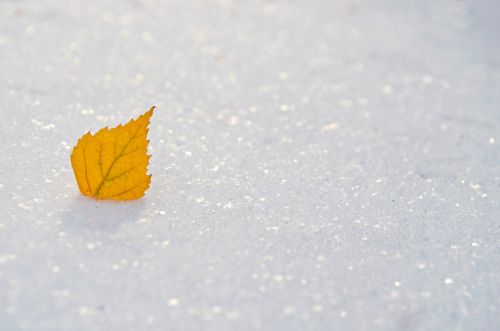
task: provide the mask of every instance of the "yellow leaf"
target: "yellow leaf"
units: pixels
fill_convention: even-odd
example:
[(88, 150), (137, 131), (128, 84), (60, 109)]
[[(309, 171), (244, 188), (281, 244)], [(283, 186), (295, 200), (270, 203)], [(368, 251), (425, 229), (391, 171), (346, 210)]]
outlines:
[(150, 157), (147, 153), (148, 139), (147, 141), (148, 126), (155, 106), (134, 120), (129, 121), (126, 125), (120, 125), (112, 129), (104, 128), (93, 135), (88, 132), (80, 138), (71, 155), (71, 162), (79, 189), (85, 195), (97, 199), (128, 200), (141, 198), (150, 185), (151, 175), (147, 175), (147, 168)]

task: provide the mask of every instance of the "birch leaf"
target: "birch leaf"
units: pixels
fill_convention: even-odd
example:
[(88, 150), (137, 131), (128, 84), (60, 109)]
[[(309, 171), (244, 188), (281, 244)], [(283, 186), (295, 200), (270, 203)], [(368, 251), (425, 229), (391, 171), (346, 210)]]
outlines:
[(146, 154), (149, 140), (147, 140), (148, 126), (155, 107), (135, 119), (111, 129), (103, 128), (93, 135), (88, 132), (79, 139), (71, 154), (71, 163), (80, 192), (84, 195), (97, 199), (130, 200), (142, 197), (150, 185), (151, 175), (146, 174), (150, 156)]

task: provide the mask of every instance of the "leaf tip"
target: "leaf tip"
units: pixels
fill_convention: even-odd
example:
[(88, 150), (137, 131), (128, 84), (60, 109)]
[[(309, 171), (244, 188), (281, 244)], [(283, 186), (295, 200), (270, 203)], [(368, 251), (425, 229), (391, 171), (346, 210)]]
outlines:
[(153, 114), (153, 113), (156, 108), (156, 106), (152, 106), (149, 110), (144, 113), (141, 117), (146, 117), (149, 123), (149, 120)]

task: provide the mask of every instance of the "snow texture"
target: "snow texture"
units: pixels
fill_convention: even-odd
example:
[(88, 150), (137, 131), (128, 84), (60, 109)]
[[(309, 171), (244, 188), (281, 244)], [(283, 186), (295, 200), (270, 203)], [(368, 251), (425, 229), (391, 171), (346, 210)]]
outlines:
[[(265, 330), (500, 330), (500, 1), (459, 1), (451, 0), (387, 1), (318, 0), (270, 1), (192, 0), (161, 1), (145, 0), (0, 0), (0, 327), (1, 331)], [(147, 110), (152, 104), (157, 106), (150, 128), (152, 186), (143, 199), (126, 204), (85, 199), (78, 191), (69, 160), (71, 149), (84, 132), (123, 123)]]

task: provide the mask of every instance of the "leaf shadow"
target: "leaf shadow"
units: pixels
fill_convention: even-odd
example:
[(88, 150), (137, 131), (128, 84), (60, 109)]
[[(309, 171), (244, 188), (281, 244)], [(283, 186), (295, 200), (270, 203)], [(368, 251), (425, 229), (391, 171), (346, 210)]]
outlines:
[(143, 199), (131, 201), (121, 202), (98, 200), (91, 199), (83, 196), (79, 196), (73, 199), (67, 209), (62, 212), (61, 219), (66, 229), (70, 231), (81, 231), (83, 230), (93, 232), (115, 233), (124, 225), (135, 223), (141, 217), (142, 211), (145, 207), (146, 203)]

